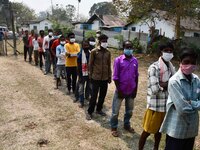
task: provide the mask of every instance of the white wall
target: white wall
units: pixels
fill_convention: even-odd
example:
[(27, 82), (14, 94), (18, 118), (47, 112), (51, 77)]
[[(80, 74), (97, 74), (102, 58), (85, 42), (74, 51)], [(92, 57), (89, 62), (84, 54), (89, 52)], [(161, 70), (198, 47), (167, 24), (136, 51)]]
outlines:
[(92, 30), (99, 30), (100, 25), (100, 21), (98, 20), (94, 20), (92, 26)]
[(37, 31), (35, 32), (39, 32), (41, 30), (45, 30), (45, 26), (47, 26), (49, 30), (50, 29), (52, 28), (52, 23), (48, 20), (44, 20), (39, 23), (31, 24), (30, 25), (30, 30), (33, 30), (35, 25), (36, 27), (37, 25)]
[[(163, 35), (165, 32), (165, 36), (169, 38), (173, 38), (174, 36), (174, 27), (168, 22), (164, 20), (159, 21), (158, 19), (156, 22), (156, 29), (158, 29), (160, 33), (161, 30), (161, 33), (159, 34)], [(133, 24), (129, 26), (128, 25), (128, 29), (132, 30), (131, 29), (132, 27), (136, 27), (136, 31), (134, 32), (140, 32), (138, 31), (149, 34), (149, 26), (145, 23), (139, 23), (137, 24)]]

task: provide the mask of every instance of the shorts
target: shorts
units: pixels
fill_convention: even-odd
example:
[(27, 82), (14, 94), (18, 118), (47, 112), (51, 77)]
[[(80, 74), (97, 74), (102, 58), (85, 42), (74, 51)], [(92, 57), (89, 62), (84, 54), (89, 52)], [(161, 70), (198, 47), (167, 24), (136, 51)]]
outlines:
[(60, 78), (62, 72), (64, 72), (64, 73), (66, 77), (66, 69), (65, 65), (57, 65), (57, 70), (56, 77), (59, 78)]
[(159, 130), (163, 121), (165, 116), (165, 112), (158, 112), (148, 109), (147, 109), (145, 113), (144, 119), (143, 122), (143, 128), (145, 132), (149, 133), (154, 134), (158, 132), (159, 132)]

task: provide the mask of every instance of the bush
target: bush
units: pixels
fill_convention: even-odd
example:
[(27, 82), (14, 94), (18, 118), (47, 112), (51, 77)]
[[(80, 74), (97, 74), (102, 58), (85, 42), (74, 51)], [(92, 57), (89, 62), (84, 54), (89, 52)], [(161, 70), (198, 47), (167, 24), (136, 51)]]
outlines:
[(142, 53), (143, 47), (140, 43), (138, 38), (136, 38), (130, 42), (134, 43), (133, 44), (134, 50), (135, 48), (135, 53)]
[(96, 32), (92, 30), (86, 30), (85, 33), (85, 39), (88, 39), (90, 37), (95, 37), (96, 36)]

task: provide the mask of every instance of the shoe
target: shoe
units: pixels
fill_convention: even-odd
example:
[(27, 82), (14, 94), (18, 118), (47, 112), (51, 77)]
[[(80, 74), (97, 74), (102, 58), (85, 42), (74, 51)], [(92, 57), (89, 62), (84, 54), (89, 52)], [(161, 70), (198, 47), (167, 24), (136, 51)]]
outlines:
[(79, 101), (76, 99), (73, 100), (74, 104), (75, 103)]
[(96, 113), (102, 116), (107, 116), (105, 115), (107, 114), (102, 111), (96, 111)]
[(48, 73), (49, 72), (44, 72), (44, 75), (47, 75)]
[(86, 113), (86, 120), (92, 120), (92, 114)]
[(118, 132), (116, 128), (113, 128), (111, 129), (111, 133), (114, 137), (118, 137), (119, 136)]
[(132, 127), (128, 126), (124, 126), (124, 129), (130, 133), (135, 133), (135, 131)]
[(71, 91), (67, 91), (67, 95), (70, 95), (71, 93)]
[(40, 70), (42, 70), (42, 67), (40, 67)]
[(79, 108), (83, 108), (84, 107), (84, 103), (80, 103), (79, 106)]

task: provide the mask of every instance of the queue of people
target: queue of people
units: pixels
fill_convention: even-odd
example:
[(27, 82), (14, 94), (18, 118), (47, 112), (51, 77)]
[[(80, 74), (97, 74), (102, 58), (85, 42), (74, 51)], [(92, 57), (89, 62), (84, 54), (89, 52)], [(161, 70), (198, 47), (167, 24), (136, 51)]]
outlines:
[[(134, 48), (132, 42), (128, 40), (123, 42), (123, 54), (115, 58), (113, 69), (111, 69), (112, 60), (111, 59), (111, 53), (108, 48), (108, 37), (97, 30), (97, 38), (91, 37), (86, 40), (82, 41), (81, 47), (76, 41), (75, 33), (69, 33), (67, 37), (63, 35), (56, 34), (50, 29), (46, 37), (43, 30), (39, 31), (39, 36), (32, 31), (30, 36), (26, 30), (23, 38), (24, 46), (24, 60), (27, 61), (27, 52), (29, 55), (29, 62), (32, 63), (32, 51), (34, 51), (34, 60), (36, 66), (40, 65), (40, 69), (43, 70), (43, 60), (45, 60), (44, 76), (51, 72), (51, 63), (53, 66), (53, 72), (56, 83), (56, 90), (61, 86), (61, 78), (65, 79), (66, 83), (67, 94), (76, 96), (74, 102), (79, 102), (79, 108), (85, 107), (85, 99), (89, 100), (89, 105), (86, 114), (86, 120), (94, 119), (93, 112), (103, 117), (107, 115), (103, 110), (103, 106), (108, 89), (108, 86), (113, 80), (116, 88), (113, 94), (112, 109), (112, 113), (110, 119), (111, 134), (115, 137), (119, 137), (118, 126), (118, 117), (123, 99), (125, 103), (124, 125), (124, 129), (131, 133), (136, 133), (130, 122), (134, 108), (134, 104), (138, 91), (138, 83), (139, 75), (137, 58), (133, 56)], [(173, 57), (174, 47), (169, 41), (159, 46), (160, 55), (157, 61), (150, 65), (148, 69), (147, 102), (147, 107), (143, 121), (143, 131), (140, 137), (138, 147), (139, 150), (144, 149), (145, 143), (150, 134), (154, 134), (154, 150), (158, 150), (162, 134), (166, 133), (166, 143), (165, 150), (192, 150), (194, 145), (195, 138), (198, 134), (199, 120), (198, 112), (200, 109), (200, 79), (193, 73), (197, 67), (196, 65), (198, 57), (196, 53), (193, 49), (187, 48), (182, 49), (180, 56), (180, 66), (177, 72), (171, 61)]]

